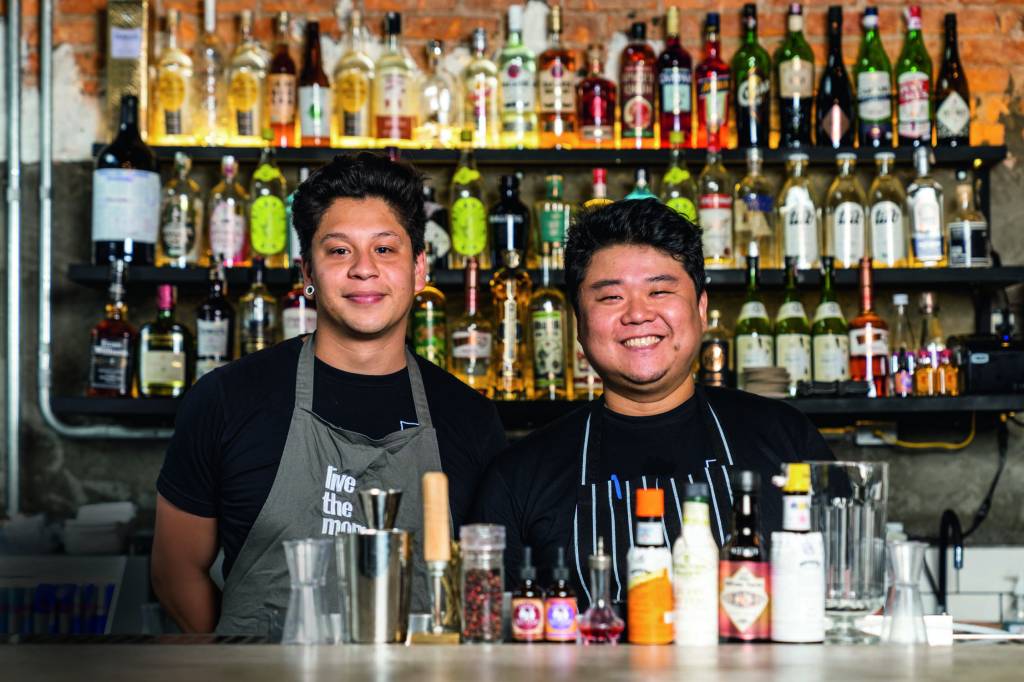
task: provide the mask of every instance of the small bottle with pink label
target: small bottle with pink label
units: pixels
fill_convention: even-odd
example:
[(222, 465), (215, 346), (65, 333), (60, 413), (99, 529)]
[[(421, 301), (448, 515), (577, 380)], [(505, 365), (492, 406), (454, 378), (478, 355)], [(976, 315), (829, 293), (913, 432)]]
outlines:
[(544, 640), (545, 628), (545, 614), (544, 591), (536, 582), (536, 569), (532, 562), (532, 549), (527, 545), (523, 550), (522, 562), (519, 569), (519, 586), (512, 592), (511, 605), (512, 636), (513, 642), (539, 642)]
[(545, 625), (545, 640), (549, 642), (562, 643), (571, 643), (576, 641), (577, 635), (577, 625), (578, 607), (576, 594), (569, 582), (570, 573), (565, 558), (565, 549), (559, 547), (556, 564), (552, 571), (552, 584), (548, 591), (544, 603)]

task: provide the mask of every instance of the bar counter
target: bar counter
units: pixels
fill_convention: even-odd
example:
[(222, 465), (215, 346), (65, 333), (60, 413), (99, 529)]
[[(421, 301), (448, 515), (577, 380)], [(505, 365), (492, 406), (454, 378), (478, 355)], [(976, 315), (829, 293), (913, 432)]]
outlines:
[(464, 682), (567, 680), (594, 682), (629, 680), (772, 682), (927, 680), (931, 682), (1024, 680), (1024, 645), (975, 643), (942, 647), (724, 645), (714, 649), (627, 646), (586, 648), (568, 645), (384, 646), (288, 647), (273, 645), (91, 645), (13, 645), (0, 647), (0, 679), (14, 681), (43, 680), (60, 682), (88, 680), (119, 681), (243, 680), (247, 682), (282, 682), (286, 680), (361, 680), (409, 682)]

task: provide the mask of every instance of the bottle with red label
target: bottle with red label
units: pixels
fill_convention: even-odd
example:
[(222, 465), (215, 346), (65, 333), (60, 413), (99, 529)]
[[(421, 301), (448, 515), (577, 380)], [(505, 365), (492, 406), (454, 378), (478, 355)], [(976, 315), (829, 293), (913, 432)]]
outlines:
[(547, 593), (544, 602), (544, 637), (546, 641), (557, 643), (571, 643), (576, 641), (578, 608), (577, 597), (569, 582), (570, 573), (565, 558), (565, 549), (559, 546), (556, 564), (552, 571), (552, 584)]
[(659, 144), (655, 134), (655, 69), (656, 55), (646, 39), (646, 24), (642, 22), (633, 22), (629, 32), (630, 43), (624, 48), (620, 60), (620, 76), (619, 81), (621, 92), (620, 106), (621, 138), (623, 147), (642, 148), (657, 148)]
[(297, 73), (295, 62), (291, 57), (289, 45), (289, 16), (287, 12), (281, 12), (277, 15), (276, 26), (276, 41), (267, 79), (267, 87), (269, 119), (272, 146), (283, 147), (295, 146), (297, 141), (296, 136)]
[(770, 564), (759, 529), (759, 508), (760, 476), (756, 471), (736, 470), (731, 477), (734, 502), (731, 530), (728, 540), (722, 549), (719, 572), (719, 636), (727, 641), (752, 642), (768, 641), (770, 637), (771, 591)]
[(616, 114), (617, 91), (615, 83), (603, 76), (603, 47), (595, 44), (587, 48), (587, 75), (577, 86), (577, 99), (579, 110), (580, 136), (580, 146), (590, 148), (612, 148), (615, 143), (614, 135)]
[(735, 182), (723, 164), (721, 154), (716, 146), (712, 145), (708, 149), (706, 165), (700, 174), (698, 182), (699, 191), (698, 219), (702, 234), (705, 268), (730, 268), (734, 266), (733, 223), (733, 191)]
[(898, 94), (898, 132), (899, 144), (906, 144), (916, 146), (930, 146), (932, 137), (931, 122), (932, 62), (925, 46), (921, 31), (922, 23), (920, 6), (914, 5), (906, 9), (907, 31), (903, 47), (896, 65), (896, 79)]
[(691, 147), (692, 87), (692, 60), (690, 54), (680, 45), (679, 30), (679, 10), (675, 7), (669, 7), (666, 19), (665, 39), (666, 44), (657, 61), (658, 103), (661, 147), (666, 148)]
[(860, 260), (860, 276), (861, 306), (859, 315), (851, 321), (849, 328), (850, 378), (855, 381), (869, 382), (868, 398), (886, 397), (889, 393), (888, 379), (889, 351), (889, 330), (886, 322), (873, 311), (873, 304), (871, 258), (867, 257)]
[(516, 642), (537, 642), (545, 640), (545, 609), (544, 592), (536, 582), (537, 573), (532, 561), (532, 548), (525, 545), (519, 572), (519, 586), (513, 591), (511, 601), (512, 640)]
[(540, 147), (545, 148), (570, 148), (578, 142), (577, 115), (575, 99), (577, 60), (576, 52), (562, 45), (562, 11), (560, 3), (551, 7), (549, 17), (548, 48), (538, 57), (538, 89), (540, 104)]
[(730, 83), (730, 68), (721, 58), (720, 29), (720, 18), (718, 12), (712, 12), (707, 15), (705, 27), (705, 58), (695, 69), (698, 126), (696, 147), (709, 147), (714, 146), (721, 149), (729, 143), (728, 117)]

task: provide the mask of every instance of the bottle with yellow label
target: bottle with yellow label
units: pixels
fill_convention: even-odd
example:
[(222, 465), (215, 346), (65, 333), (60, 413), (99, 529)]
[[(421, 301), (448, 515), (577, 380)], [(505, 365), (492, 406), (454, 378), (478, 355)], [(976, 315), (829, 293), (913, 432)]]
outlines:
[[(483, 194), (480, 172), (477, 170), (472, 149), (464, 148), (461, 153), (459, 165), (452, 179), (450, 217), (452, 248), (449, 254), (449, 267), (453, 269), (464, 269), (470, 257), (476, 257), (481, 270), (491, 268), (487, 218), (487, 211), (482, 200)], [(471, 137), (471, 132), (467, 130), (461, 135), (464, 141)]]
[(251, 198), (249, 206), (250, 242), (254, 257), (262, 257), (267, 268), (287, 268), (288, 226), (286, 211), (287, 188), (285, 178), (276, 163), (273, 149), (267, 146), (263, 151), (258, 165), (252, 177), (249, 194)]
[(674, 597), (671, 575), (673, 559), (671, 550), (666, 546), (662, 520), (664, 513), (664, 490), (657, 488), (637, 489), (636, 498), (637, 525), (634, 545), (627, 554), (628, 575), (627, 622), (628, 641), (633, 644), (667, 644), (674, 641)]
[(664, 203), (675, 210), (687, 220), (696, 225), (698, 221), (697, 210), (697, 198), (698, 194), (696, 182), (688, 169), (681, 152), (678, 148), (672, 148), (670, 165), (662, 179), (661, 199)]
[(266, 102), (265, 89), (268, 61), (267, 54), (263, 47), (252, 35), (253, 15), (252, 10), (243, 10), (240, 17), (241, 39), (230, 60), (228, 74), (229, 144), (241, 146), (257, 146), (263, 144), (263, 134)]
[(350, 15), (348, 44), (347, 49), (338, 60), (333, 71), (333, 91), (335, 119), (332, 126), (332, 137), (334, 146), (355, 147), (373, 146), (373, 138), (371, 122), (371, 97), (374, 75), (374, 63), (364, 49), (366, 30), (362, 23), (362, 12), (355, 8)]
[(151, 108), (151, 118), (150, 128), (151, 140), (158, 145), (191, 145), (194, 141), (192, 137), (192, 109), (191, 100), (192, 92), (193, 62), (188, 53), (178, 47), (177, 37), (180, 15), (178, 10), (172, 9), (167, 12), (166, 20), (167, 34), (167, 46), (160, 55), (158, 62), (154, 104)]

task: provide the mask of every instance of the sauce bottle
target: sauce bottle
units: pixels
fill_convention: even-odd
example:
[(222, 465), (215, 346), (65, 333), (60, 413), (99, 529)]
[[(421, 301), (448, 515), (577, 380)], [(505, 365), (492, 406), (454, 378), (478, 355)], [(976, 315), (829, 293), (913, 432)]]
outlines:
[(637, 530), (635, 536), (635, 544), (627, 553), (628, 576), (627, 617), (628, 642), (636, 644), (667, 644), (672, 642), (674, 637), (673, 616), (674, 599), (671, 580), (672, 554), (665, 542), (662, 520), (664, 512), (664, 491), (660, 489), (638, 489), (636, 499)]
[(768, 561), (759, 531), (758, 512), (758, 495), (760, 487), (760, 476), (756, 471), (736, 470), (732, 478), (732, 487), (735, 496), (730, 537), (721, 551), (719, 575), (719, 635), (729, 641), (768, 641), (770, 637), (770, 610), (771, 580)]
[(688, 646), (716, 646), (719, 638), (718, 599), (719, 580), (718, 576), (719, 548), (711, 532), (709, 507), (710, 489), (706, 482), (687, 483), (684, 490), (683, 522), (682, 533), (673, 546), (673, 583), (675, 602), (674, 622), (675, 626), (675, 644)]
[(556, 564), (552, 571), (552, 584), (544, 601), (544, 634), (546, 641), (560, 643), (576, 641), (578, 607), (576, 595), (569, 583), (569, 570), (565, 560), (565, 549), (560, 547), (558, 551)]
[(544, 615), (545, 607), (543, 590), (536, 584), (536, 569), (532, 562), (532, 548), (526, 545), (523, 549), (522, 563), (519, 570), (519, 585), (512, 595), (511, 603), (512, 617), (512, 639), (516, 642), (526, 642), (543, 641), (545, 630)]

